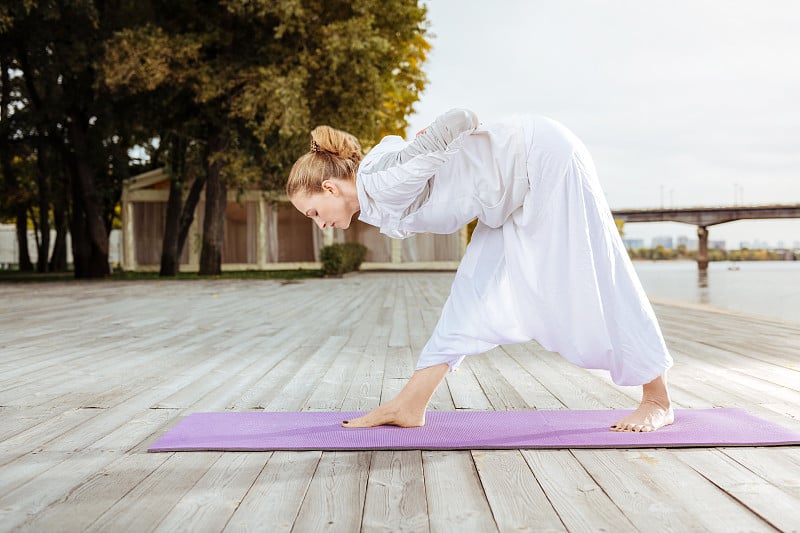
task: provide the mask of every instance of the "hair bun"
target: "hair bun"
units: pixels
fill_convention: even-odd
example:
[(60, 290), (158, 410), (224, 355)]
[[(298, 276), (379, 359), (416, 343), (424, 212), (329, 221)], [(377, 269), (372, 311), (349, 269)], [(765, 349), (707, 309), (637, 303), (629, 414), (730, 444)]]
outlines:
[(357, 163), (361, 160), (362, 154), (359, 141), (352, 135), (343, 131), (327, 126), (318, 126), (311, 131), (312, 145), (312, 152), (326, 152), (343, 159), (351, 160)]

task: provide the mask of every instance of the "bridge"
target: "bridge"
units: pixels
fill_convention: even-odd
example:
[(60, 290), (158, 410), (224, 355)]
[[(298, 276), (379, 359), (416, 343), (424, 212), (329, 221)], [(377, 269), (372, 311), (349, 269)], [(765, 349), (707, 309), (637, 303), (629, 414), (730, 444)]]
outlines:
[(745, 219), (767, 219), (800, 218), (800, 204), (774, 204), (770, 205), (727, 206), (647, 209), (627, 209), (613, 210), (613, 218), (627, 222), (645, 222), (666, 221), (697, 225), (698, 245), (698, 268), (705, 271), (708, 266), (708, 227), (728, 222)]

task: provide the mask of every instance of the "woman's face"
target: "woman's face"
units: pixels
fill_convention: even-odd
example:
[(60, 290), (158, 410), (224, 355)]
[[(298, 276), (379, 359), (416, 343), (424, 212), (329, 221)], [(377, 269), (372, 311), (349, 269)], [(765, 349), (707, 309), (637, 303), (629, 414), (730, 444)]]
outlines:
[(331, 227), (342, 229), (347, 229), (350, 225), (352, 217), (355, 213), (350, 203), (340, 187), (330, 181), (325, 181), (323, 185), (323, 192), (311, 194), (301, 193), (296, 194), (290, 199), (296, 209), (313, 220), (322, 230)]

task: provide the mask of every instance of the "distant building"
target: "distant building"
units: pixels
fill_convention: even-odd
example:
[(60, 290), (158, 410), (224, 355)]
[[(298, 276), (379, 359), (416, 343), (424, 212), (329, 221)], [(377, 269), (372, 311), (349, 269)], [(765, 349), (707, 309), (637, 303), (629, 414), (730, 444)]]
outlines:
[(653, 237), (651, 247), (656, 249), (658, 246), (662, 246), (666, 249), (674, 249), (673, 238), (672, 236), (661, 236), (657, 237)]
[(689, 239), (687, 236), (683, 235), (678, 237), (677, 236), (676, 244), (676, 248), (682, 245), (685, 246), (686, 250), (698, 250), (698, 239)]
[(722, 250), (726, 250), (726, 241), (722, 240), (709, 240), (708, 245), (708, 249)]
[[(221, 262), (223, 270), (281, 270), (302, 268), (319, 269), (320, 249), (327, 244), (357, 241), (368, 248), (362, 269), (429, 269), (454, 270), (464, 253), (468, 240), (466, 227), (448, 235), (420, 234), (404, 240), (395, 240), (379, 233), (379, 229), (355, 220), (347, 233), (338, 228), (327, 228), (323, 231), (312, 221), (295, 209), (285, 196), (272, 197), (267, 191), (249, 189), (242, 192), (228, 191)], [(125, 271), (159, 271), (169, 191), (169, 175), (161, 168), (132, 177), (124, 182), (121, 200), (122, 217), (121, 266)], [(198, 270), (202, 239), (204, 200), (201, 196), (180, 261), (182, 271)]]
[(632, 250), (644, 248), (645, 244), (643, 239), (639, 239), (623, 238), (623, 242), (627, 250)]
[[(761, 250), (770, 250), (776, 248), (768, 243), (769, 242), (758, 239), (756, 239), (751, 242), (745, 241), (740, 242), (740, 249)], [(778, 246), (778, 248), (783, 248), (783, 246)]]
[[(19, 249), (15, 224), (0, 224), (0, 269), (17, 268), (19, 261)], [(110, 231), (109, 240), (109, 262), (113, 265), (120, 261), (121, 247), (121, 230), (115, 229)], [(28, 230), (27, 235), (29, 257), (35, 266), (38, 259), (38, 249), (36, 243), (37, 238), (34, 230)], [(71, 266), (73, 262), (71, 236), (67, 233), (66, 244), (67, 264)], [(55, 244), (56, 234), (55, 230), (50, 231), (50, 248), (48, 254), (52, 253)]]

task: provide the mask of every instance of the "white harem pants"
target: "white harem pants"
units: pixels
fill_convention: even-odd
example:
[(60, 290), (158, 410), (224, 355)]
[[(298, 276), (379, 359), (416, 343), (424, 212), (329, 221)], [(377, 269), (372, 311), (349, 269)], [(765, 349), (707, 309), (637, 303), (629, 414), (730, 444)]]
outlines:
[[(546, 349), (557, 352), (579, 367), (608, 370), (614, 382), (620, 385), (641, 385), (655, 379), (671, 366), (673, 361), (665, 345), (657, 320), (628, 256), (597, 178), (592, 160), (582, 143), (564, 127), (546, 119), (533, 119), (525, 126), (529, 144), (528, 171), (531, 181), (531, 190), (523, 205), (498, 229), (479, 222), (460, 264), (437, 326), (418, 359), (417, 370), (446, 362), (454, 370), (465, 356), (487, 351), (499, 345), (536, 341)], [(550, 172), (539, 156), (569, 146), (564, 165), (558, 172)]]

